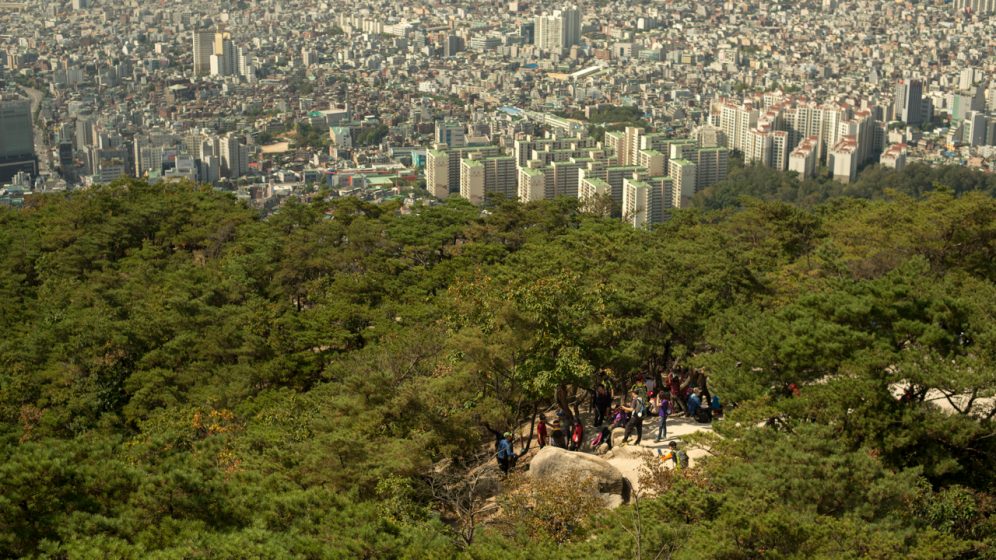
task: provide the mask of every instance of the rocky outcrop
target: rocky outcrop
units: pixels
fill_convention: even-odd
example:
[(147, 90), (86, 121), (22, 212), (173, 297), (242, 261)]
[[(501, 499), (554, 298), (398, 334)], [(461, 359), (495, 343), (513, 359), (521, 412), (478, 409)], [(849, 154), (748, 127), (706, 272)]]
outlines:
[(528, 472), (533, 481), (541, 484), (547, 480), (563, 480), (564, 478), (582, 480), (590, 478), (595, 482), (597, 491), (607, 507), (615, 507), (628, 501), (630, 485), (620, 471), (603, 459), (589, 454), (569, 451), (549, 446), (537, 453), (530, 463)]

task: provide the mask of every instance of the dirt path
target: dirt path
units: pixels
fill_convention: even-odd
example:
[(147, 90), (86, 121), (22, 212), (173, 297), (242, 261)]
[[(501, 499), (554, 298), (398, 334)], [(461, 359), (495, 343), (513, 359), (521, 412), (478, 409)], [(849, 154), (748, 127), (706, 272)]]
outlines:
[[(648, 453), (656, 455), (658, 448), (666, 454), (669, 441), (677, 441), (681, 443), (683, 437), (693, 433), (712, 430), (711, 424), (700, 424), (690, 418), (680, 417), (672, 417), (667, 420), (667, 438), (659, 442), (653, 441), (657, 434), (658, 419), (654, 417), (644, 422), (643, 437), (640, 445), (615, 446), (611, 452), (602, 457), (618, 469), (630, 482), (634, 490), (639, 490), (639, 473), (645, 457)], [(691, 466), (697, 460), (705, 455), (705, 451), (697, 449), (686, 449), (689, 455)], [(631, 436), (631, 441), (635, 440), (635, 436)]]

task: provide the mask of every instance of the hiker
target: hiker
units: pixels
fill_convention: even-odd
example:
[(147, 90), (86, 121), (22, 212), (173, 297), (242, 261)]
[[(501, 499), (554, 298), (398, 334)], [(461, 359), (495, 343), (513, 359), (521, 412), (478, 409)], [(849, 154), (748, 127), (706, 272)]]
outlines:
[(695, 418), (696, 422), (706, 424), (711, 423), (713, 417), (710, 402), (709, 400), (702, 398), (701, 404), (696, 411), (694, 418)]
[(600, 384), (597, 388), (593, 401), (595, 410), (594, 427), (600, 427), (605, 420), (607, 412), (612, 402), (612, 397), (611, 395), (604, 385)]
[(636, 434), (636, 440), (633, 445), (639, 445), (642, 439), (642, 433), (643, 421), (646, 410), (643, 398), (635, 391), (631, 391), (630, 394), (632, 400), (630, 407), (622, 406), (624, 410), (630, 413), (630, 418), (626, 425), (626, 428), (622, 442), (624, 444), (628, 444), (628, 440), (631, 433), (635, 430)]
[(701, 400), (700, 391), (696, 388), (688, 398), (686, 407), (687, 411), (687, 415), (690, 417), (695, 418), (701, 405)]
[(499, 449), (504, 438), (503, 432), (498, 431), (486, 423), (483, 423), (484, 428), (494, 435), (495, 439), (495, 443), (494, 444), (496, 453)]
[(570, 443), (568, 449), (572, 451), (580, 451), (583, 445), (584, 430), (583, 425), (580, 420), (576, 420), (573, 430), (572, 430)]
[(613, 420), (610, 426), (610, 430), (619, 427), (624, 427), (627, 423), (629, 418), (627, 414), (621, 405), (617, 403), (615, 409), (613, 416)]
[(662, 461), (672, 460), (675, 468), (679, 470), (688, 468), (689, 464), (689, 457), (685, 451), (679, 449), (676, 442), (673, 441), (668, 444), (669, 450), (668, 454), (663, 454), (659, 448), (658, 451), (658, 455)]
[(654, 441), (658, 443), (667, 437), (666, 421), (671, 412), (671, 409), (669, 401), (665, 396), (663, 392), (657, 394), (657, 414), (659, 422), (658, 427), (657, 436)]
[(684, 403), (681, 398), (681, 382), (679, 374), (675, 371), (670, 371), (667, 377), (667, 384), (670, 394), (670, 403), (672, 411), (684, 411)]
[(713, 417), (718, 419), (722, 417), (723, 413), (723, 409), (718, 395), (713, 395), (710, 403), (710, 407), (712, 411)]
[(558, 448), (567, 449), (567, 441), (563, 429), (562, 429), (560, 420), (555, 420), (553, 424), (553, 429), (551, 435), (551, 441), (553, 446)]
[(537, 428), (537, 433), (538, 445), (540, 449), (549, 444), (549, 438), (547, 430), (546, 414), (540, 413)]
[(510, 468), (514, 466), (517, 456), (512, 447), (513, 434), (510, 432), (505, 432), (504, 437), (500, 440), (497, 455), (497, 459), (499, 467), (503, 474), (507, 475)]

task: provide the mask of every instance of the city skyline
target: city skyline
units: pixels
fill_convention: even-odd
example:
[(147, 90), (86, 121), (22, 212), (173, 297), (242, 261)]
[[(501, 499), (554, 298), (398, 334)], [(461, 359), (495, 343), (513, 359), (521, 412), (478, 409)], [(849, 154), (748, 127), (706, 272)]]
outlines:
[[(399, 196), (401, 187), (424, 186), (427, 197), (465, 196), (480, 204), (489, 193), (523, 200), (581, 195), (583, 180), (609, 180), (617, 214), (623, 210), (623, 180), (641, 182), (640, 177), (667, 178), (688, 192), (658, 197), (674, 207), (725, 176), (728, 167), (696, 161), (697, 154), (725, 150), (748, 163), (849, 182), (868, 164), (902, 168), (907, 162), (952, 163), (990, 170), (996, 151), (995, 41), (984, 32), (996, 17), (990, 2), (912, 3), (826, 1), (813, 3), (723, 2), (642, 5), (565, 3), (450, 3), (433, 10), (422, 4), (259, 2), (243, 8), (140, 3), (120, 7), (86, 0), (64, 5), (21, 4), (1, 18), (13, 32), (0, 38), (0, 68), (7, 98), (38, 95), (33, 127), (38, 163), (17, 180), (27, 192), (78, 188), (128, 175), (155, 181), (185, 179), (217, 185), (255, 204), (278, 205), (287, 195), (316, 184), (365, 197)], [(698, 147), (692, 157), (672, 157), (672, 143)], [(527, 142), (545, 138), (554, 142), (534, 154)], [(809, 28), (816, 42), (789, 30)], [(875, 8), (881, 17), (851, 10), (856, 7)], [(655, 138), (653, 145), (639, 146), (641, 135)], [(165, 16), (163, 27), (148, 26), (158, 15)], [(694, 166), (671, 165), (682, 158)], [(695, 168), (695, 186), (686, 186)]]

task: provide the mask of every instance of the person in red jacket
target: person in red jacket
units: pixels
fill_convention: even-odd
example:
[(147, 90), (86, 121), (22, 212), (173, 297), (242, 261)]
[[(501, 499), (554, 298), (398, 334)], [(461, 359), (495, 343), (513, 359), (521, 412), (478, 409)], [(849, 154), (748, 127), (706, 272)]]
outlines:
[(583, 440), (584, 430), (583, 425), (580, 420), (576, 420), (572, 431), (570, 444), (569, 446), (569, 450), (574, 451), (579, 451), (583, 444)]
[(547, 430), (547, 424), (545, 414), (539, 413), (539, 421), (537, 427), (537, 431), (538, 445), (540, 449), (546, 446), (549, 442), (549, 438)]

